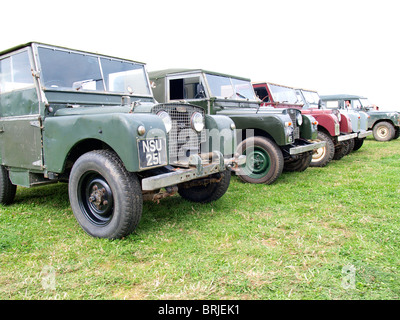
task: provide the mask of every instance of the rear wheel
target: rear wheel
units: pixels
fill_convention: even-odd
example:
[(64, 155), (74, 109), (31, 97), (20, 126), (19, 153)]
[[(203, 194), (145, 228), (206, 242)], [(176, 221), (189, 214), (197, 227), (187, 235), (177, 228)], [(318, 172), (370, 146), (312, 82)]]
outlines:
[(12, 184), (10, 179), (9, 176), (8, 171), (4, 166), (0, 166), (0, 204), (2, 204), (6, 205), (11, 204), (14, 200), (17, 188), (16, 185)]
[(100, 150), (87, 153), (81, 156), (75, 163), (71, 171), (69, 183), (69, 196), (72, 209), (77, 220), (86, 233), (94, 237), (114, 239), (121, 238), (130, 234), (137, 226), (141, 217), (142, 211), (142, 196), (140, 184), (135, 174), (127, 172), (122, 162), (115, 153), (105, 150)]
[(239, 144), (237, 148), (237, 153), (246, 155), (246, 164), (240, 167), (237, 174), (242, 181), (250, 183), (262, 184), (272, 184), (282, 174), (284, 163), (282, 152), (278, 146), (270, 139), (263, 137), (252, 137), (246, 139)]

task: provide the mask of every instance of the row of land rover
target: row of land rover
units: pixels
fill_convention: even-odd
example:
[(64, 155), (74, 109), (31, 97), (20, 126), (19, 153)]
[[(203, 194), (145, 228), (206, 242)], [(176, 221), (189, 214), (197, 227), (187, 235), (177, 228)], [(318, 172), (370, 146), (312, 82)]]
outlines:
[(0, 52), (0, 204), (11, 205), (16, 195), (17, 186), (30, 187), (59, 182), (68, 182), (68, 195), (73, 213), (83, 230), (93, 237), (113, 239), (127, 237), (138, 225), (143, 211), (143, 200), (158, 201), (176, 194), (189, 201), (204, 203), (219, 200), (228, 190), (232, 174), (245, 183), (273, 184), (284, 171), (305, 171), (309, 166), (322, 167), (361, 148), (367, 136), (372, 135), (377, 141), (388, 141), (399, 137), (400, 115), (397, 111), (389, 112), (380, 111), (364, 97), (353, 95), (319, 95), (317, 91), (291, 87), (269, 82), (253, 82), (247, 78), (200, 69), (169, 69), (147, 72), (145, 63), (35, 42), (30, 42)]

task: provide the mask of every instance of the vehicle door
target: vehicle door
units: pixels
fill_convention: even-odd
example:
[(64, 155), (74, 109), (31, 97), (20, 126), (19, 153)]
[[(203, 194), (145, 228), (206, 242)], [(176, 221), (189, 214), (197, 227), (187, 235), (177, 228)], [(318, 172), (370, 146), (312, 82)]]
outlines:
[(0, 154), (1, 164), (10, 167), (28, 169), (42, 169), (42, 145), (41, 120), (39, 110), (39, 105), (33, 72), (33, 61), (30, 47), (25, 48), (0, 58)]

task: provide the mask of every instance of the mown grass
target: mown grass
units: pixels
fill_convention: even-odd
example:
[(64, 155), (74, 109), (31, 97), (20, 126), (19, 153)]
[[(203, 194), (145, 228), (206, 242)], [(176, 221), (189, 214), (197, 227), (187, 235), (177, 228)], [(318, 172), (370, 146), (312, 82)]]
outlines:
[(19, 188), (14, 205), (0, 207), (0, 299), (263, 299), (400, 299), (400, 229), (400, 139), (385, 143), (380, 143), (368, 138), (361, 149), (323, 168), (310, 168), (300, 173), (285, 173), (271, 186), (244, 184), (234, 177), (226, 195), (215, 203), (203, 205), (190, 203), (177, 196), (155, 203), (145, 203), (143, 217), (137, 230), (125, 239), (112, 241), (91, 238), (79, 227), (70, 209), (66, 183), (29, 189)]

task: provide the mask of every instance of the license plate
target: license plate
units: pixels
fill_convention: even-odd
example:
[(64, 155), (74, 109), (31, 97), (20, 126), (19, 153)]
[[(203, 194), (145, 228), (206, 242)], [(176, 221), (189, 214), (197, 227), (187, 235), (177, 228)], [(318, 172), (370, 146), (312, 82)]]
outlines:
[(138, 140), (139, 160), (139, 166), (141, 169), (146, 168), (162, 166), (168, 164), (167, 159), (166, 138), (153, 138), (151, 139), (146, 139)]

